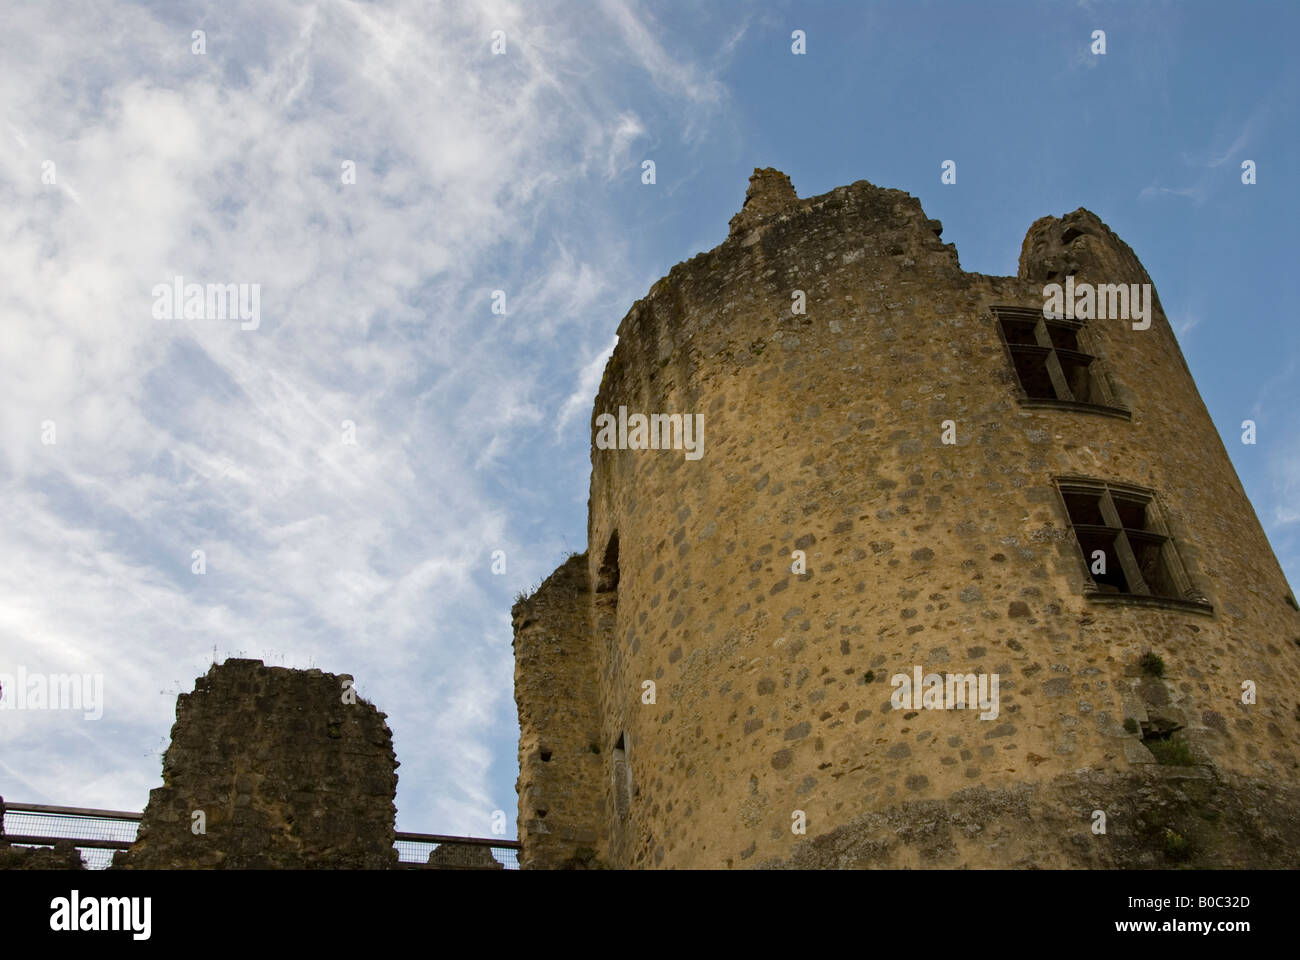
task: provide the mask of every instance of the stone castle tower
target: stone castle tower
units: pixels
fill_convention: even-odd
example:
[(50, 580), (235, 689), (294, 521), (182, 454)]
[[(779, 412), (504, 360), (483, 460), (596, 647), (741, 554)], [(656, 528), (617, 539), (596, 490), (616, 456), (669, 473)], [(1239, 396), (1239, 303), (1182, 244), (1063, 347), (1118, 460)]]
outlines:
[[(1296, 866), (1300, 826), (1299, 610), (1153, 293), (1147, 320), (1114, 318), (1123, 284), (1135, 317), (1148, 276), (1131, 249), (1086, 209), (1032, 224), (1014, 278), (967, 273), (914, 197), (862, 181), (801, 201), (784, 173), (757, 170), (724, 244), (673, 268), (625, 317), (594, 406), (593, 438), (604, 414), (702, 414), (702, 457), (667, 449), (593, 449), (587, 553), (572, 557), (513, 611), (520, 727), (519, 828), (523, 867), (971, 867)], [(998, 711), (954, 708), (950, 681), (934, 701), (896, 704), (895, 677), (998, 675)], [(1104, 285), (1097, 308), (1044, 319), (1045, 284)]]

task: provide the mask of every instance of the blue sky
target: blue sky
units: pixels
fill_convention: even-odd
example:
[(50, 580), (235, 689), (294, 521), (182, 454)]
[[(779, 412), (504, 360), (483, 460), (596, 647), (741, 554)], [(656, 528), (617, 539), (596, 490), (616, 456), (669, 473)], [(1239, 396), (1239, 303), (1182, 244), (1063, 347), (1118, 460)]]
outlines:
[[(7, 4), (0, 86), (0, 657), (0, 672), (103, 673), (105, 716), (92, 722), (71, 711), (0, 711), (0, 794), (15, 800), (140, 810), (156, 785), (177, 696), (217, 654), (354, 674), (360, 692), (388, 713), (399, 758), (399, 828), (488, 835), (493, 809), (515, 816), (516, 738), (509, 605), (585, 542), (590, 407), (621, 316), (671, 266), (723, 241), (754, 166), (781, 168), (805, 197), (860, 179), (916, 194), (971, 271), (1013, 275), (1025, 230), (1037, 217), (1089, 207), (1134, 248), (1151, 274), (1203, 396), (1292, 584), (1300, 582), (1300, 464), (1296, 246), (1284, 219), (1297, 208), (1297, 8), (1293, 3), (990, 3), (340, 2), (104, 3), (54, 1)], [(179, 274), (188, 282), (261, 284), (261, 324), (153, 318), (151, 289)], [(1245, 418), (1258, 422), (1257, 445), (1239, 442)], [(957, 184), (940, 184), (942, 161), (956, 161)], [(1258, 183), (1241, 184), (1241, 161), (1255, 161)], [(1106, 55), (1089, 53), (1095, 29), (1106, 31)], [(492, 314), (492, 290), (506, 291), (507, 314)], [(807, 54), (791, 54), (794, 29), (806, 31)], [(491, 54), (492, 31), (505, 30), (506, 54)], [(492, 551), (506, 551), (506, 574), (492, 575)], [(207, 573), (191, 573), (193, 550), (205, 550)], [(656, 183), (640, 182), (645, 159), (656, 162)], [(342, 421), (356, 424), (356, 445), (342, 443)], [(193, 53), (192, 30), (205, 31), (206, 53)]]

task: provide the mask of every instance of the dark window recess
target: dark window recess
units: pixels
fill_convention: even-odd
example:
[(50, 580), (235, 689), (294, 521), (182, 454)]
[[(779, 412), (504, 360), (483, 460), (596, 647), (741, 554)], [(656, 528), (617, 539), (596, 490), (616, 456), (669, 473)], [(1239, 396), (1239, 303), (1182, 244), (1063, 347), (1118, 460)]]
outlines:
[(1057, 483), (1089, 577), (1088, 593), (1093, 596), (1110, 595), (1161, 599), (1208, 608), (1208, 602), (1191, 584), (1172, 539), (1166, 530), (1155, 495), (1151, 491), (1082, 478), (1062, 478)]
[(1091, 577), (1099, 592), (1124, 594), (1130, 592), (1127, 579), (1124, 574), (1119, 552), (1115, 543), (1117, 532), (1103, 527), (1091, 527), (1075, 526), (1076, 535)]
[(617, 530), (610, 537), (599, 569), (596, 589), (598, 593), (617, 591), (620, 577), (619, 564), (619, 544)]
[(1180, 593), (1167, 561), (1166, 552), (1172, 550), (1172, 543), (1167, 537), (1134, 531), (1125, 531), (1125, 535), (1134, 554), (1141, 579), (1149, 588), (1152, 595), (1166, 597), (1179, 597)]
[(1104, 526), (1105, 522), (1100, 507), (1100, 495), (1089, 490), (1075, 491), (1063, 487), (1062, 492), (1072, 524), (1076, 525)]
[(1099, 376), (1094, 375), (1095, 359), (1088, 355), (1070, 351), (1056, 350), (1056, 357), (1061, 366), (1068, 394), (1057, 399), (1070, 400), (1097, 405), (1106, 405), (1110, 400), (1102, 388), (1102, 382)]
[(1079, 344), (1078, 333), (1075, 328), (1058, 323), (1048, 321), (1046, 327), (1053, 346), (1059, 349), (1079, 353), (1083, 352)]
[(1152, 520), (1148, 520), (1147, 511), (1149, 501), (1119, 494), (1112, 494), (1115, 509), (1123, 527), (1131, 530), (1154, 531)]
[(1004, 317), (1000, 318), (1004, 338), (1009, 345), (1038, 346), (1038, 342), (1035, 336), (1036, 321), (1027, 321), (1011, 319)]
[(616, 813), (619, 819), (626, 819), (630, 807), (631, 785), (631, 775), (627, 760), (624, 735), (621, 732), (613, 749), (612, 769), (614, 801)]
[(1127, 415), (1126, 411), (1113, 400), (1099, 360), (1087, 350), (1081, 323), (1076, 321), (1046, 319), (1038, 312), (1024, 308), (993, 307), (1001, 333), (1026, 401), (1039, 401), (1099, 408), (1103, 411)]
[(1035, 346), (1023, 347), (1011, 347), (1013, 363), (1021, 386), (1028, 397), (1038, 399), (1058, 399), (1046, 362), (1051, 351)]

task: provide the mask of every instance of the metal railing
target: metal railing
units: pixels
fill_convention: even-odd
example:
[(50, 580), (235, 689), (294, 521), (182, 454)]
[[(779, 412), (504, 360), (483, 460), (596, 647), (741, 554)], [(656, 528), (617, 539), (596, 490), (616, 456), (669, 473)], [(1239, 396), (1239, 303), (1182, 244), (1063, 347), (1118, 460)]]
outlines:
[[(50, 846), (60, 840), (72, 839), (88, 869), (106, 869), (115, 851), (128, 849), (136, 838), (142, 814), (134, 812), (7, 802), (3, 802), (3, 840), (19, 846)], [(404, 832), (396, 832), (395, 845), (401, 867), (412, 869), (446, 867), (461, 869), (518, 869), (519, 841)], [(430, 855), (440, 848), (444, 851), (429, 865)]]
[(127, 849), (135, 840), (142, 814), (134, 812), (6, 802), (4, 806), (3, 837), (9, 843), (27, 846), (49, 846), (59, 840), (72, 839), (89, 869), (104, 869), (110, 865), (114, 851)]
[(457, 854), (452, 860), (459, 869), (498, 869), (472, 856), (473, 852), (481, 852), (486, 849), (497, 863), (506, 870), (519, 870), (518, 860), (519, 842), (497, 839), (463, 837), (405, 832), (396, 832), (396, 844), (401, 865), (416, 868), (428, 865), (429, 856), (438, 848), (449, 848)]

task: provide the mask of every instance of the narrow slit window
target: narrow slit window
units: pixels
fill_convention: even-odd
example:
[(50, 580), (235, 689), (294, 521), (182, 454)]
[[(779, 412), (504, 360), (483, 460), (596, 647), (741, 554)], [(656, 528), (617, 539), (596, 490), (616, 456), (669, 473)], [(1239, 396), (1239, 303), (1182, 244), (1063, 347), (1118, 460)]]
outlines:
[(612, 752), (612, 770), (614, 801), (616, 813), (620, 820), (626, 819), (630, 810), (631, 787), (631, 776), (625, 743), (625, 734), (620, 733)]

